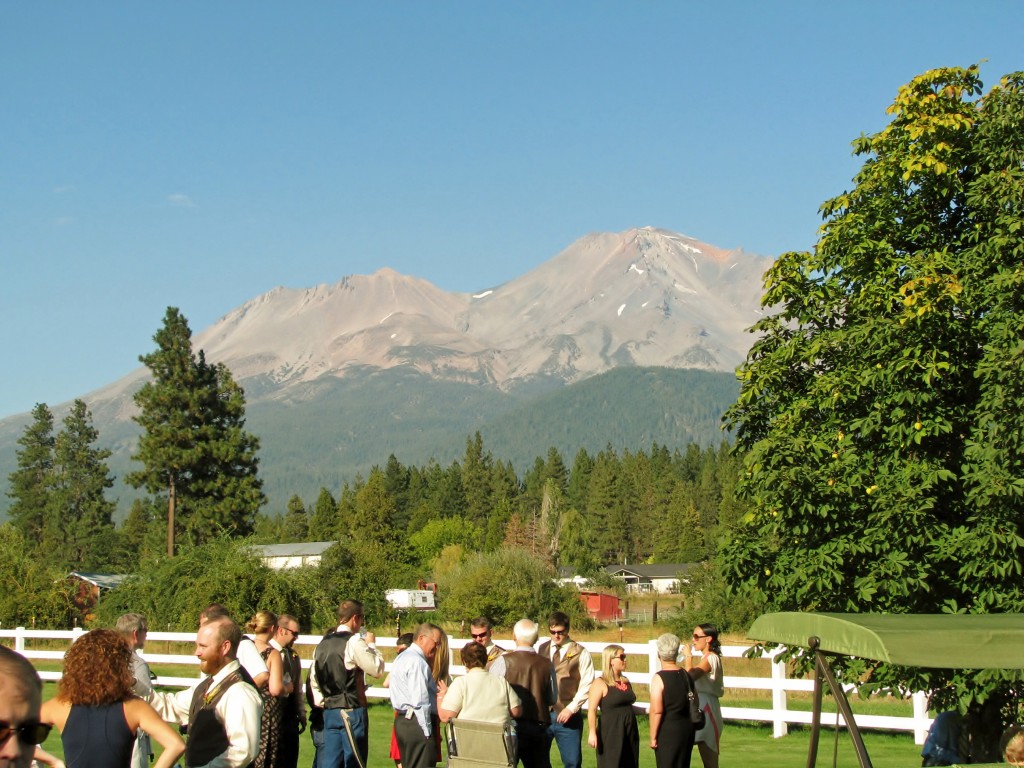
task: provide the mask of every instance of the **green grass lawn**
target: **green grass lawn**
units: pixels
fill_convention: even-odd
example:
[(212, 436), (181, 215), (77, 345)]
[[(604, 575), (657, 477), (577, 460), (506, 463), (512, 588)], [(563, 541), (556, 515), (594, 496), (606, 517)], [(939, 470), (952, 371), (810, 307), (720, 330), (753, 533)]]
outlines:
[[(770, 727), (753, 724), (744, 724), (727, 721), (722, 738), (721, 768), (741, 768), (764, 766), (768, 768), (801, 768), (805, 767), (809, 735), (809, 729), (791, 726), (789, 735), (780, 739), (772, 738)], [(920, 749), (909, 734), (895, 734), (868, 732), (864, 737), (875, 768), (901, 768), (920, 765)], [(378, 702), (370, 706), (370, 751), (368, 768), (393, 768), (393, 763), (388, 757), (393, 714), (387, 702)], [(857, 766), (856, 757), (847, 733), (841, 730), (838, 735), (838, 766)], [(836, 742), (832, 729), (823, 733), (819, 747), (818, 766), (832, 765), (833, 749)], [(655, 768), (654, 754), (647, 746), (647, 717), (640, 717), (641, 745), (641, 768)], [(308, 733), (300, 736), (302, 748), (299, 765), (303, 768), (312, 766), (313, 748)], [(44, 745), (44, 749), (58, 755), (64, 755), (56, 729)], [(595, 751), (587, 746), (584, 738), (584, 768), (596, 768)], [(45, 694), (47, 699), (55, 693), (55, 685), (47, 684)], [(695, 751), (692, 765), (696, 768), (700, 766), (699, 757)], [(553, 747), (553, 765), (558, 766), (557, 750)]]

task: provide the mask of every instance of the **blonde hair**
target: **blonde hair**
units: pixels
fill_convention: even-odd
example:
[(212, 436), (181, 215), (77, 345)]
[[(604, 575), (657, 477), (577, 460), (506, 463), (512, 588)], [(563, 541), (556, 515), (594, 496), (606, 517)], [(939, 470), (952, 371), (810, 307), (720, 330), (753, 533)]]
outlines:
[(272, 612), (265, 610), (259, 610), (246, 625), (247, 630), (255, 634), (266, 634), (272, 631), (277, 625), (278, 617)]
[(624, 647), (613, 644), (605, 647), (602, 653), (602, 676), (605, 682), (609, 684), (616, 680), (615, 676), (611, 668), (611, 660), (625, 653)]
[(432, 667), (432, 675), (435, 682), (442, 681), (448, 683), (450, 679), (449, 669), (450, 663), (450, 658), (448, 637), (444, 631), (438, 628), (440, 637), (435, 650)]
[(1003, 757), (1005, 761), (1010, 764), (1020, 766), (1024, 765), (1024, 727), (1018, 725), (1010, 727), (1004, 735), (1005, 745), (1003, 751)]

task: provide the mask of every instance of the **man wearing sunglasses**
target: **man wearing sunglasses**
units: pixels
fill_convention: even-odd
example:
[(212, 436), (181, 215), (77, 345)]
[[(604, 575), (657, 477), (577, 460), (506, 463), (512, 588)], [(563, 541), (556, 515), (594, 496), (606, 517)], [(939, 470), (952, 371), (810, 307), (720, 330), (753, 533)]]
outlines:
[(281, 742), (279, 746), (278, 761), (279, 768), (295, 768), (298, 762), (300, 745), (299, 736), (305, 729), (307, 719), (304, 694), (301, 679), (302, 674), (300, 657), (293, 649), (294, 644), (299, 635), (299, 622), (292, 614), (279, 614), (277, 628), (269, 643), (281, 653), (284, 664), (285, 684), (290, 683), (292, 687), (290, 692), (280, 697), (282, 705)]
[(487, 617), (481, 616), (472, 620), (470, 626), (473, 641), (483, 646), (487, 652), (487, 656), (486, 669), (489, 670), (495, 660), (507, 651), (494, 643), (492, 639), (492, 623)]
[(582, 768), (581, 744), (583, 728), (582, 706), (587, 702), (590, 688), (594, 680), (595, 674), (592, 658), (587, 650), (569, 637), (570, 621), (568, 615), (562, 612), (553, 612), (548, 618), (550, 640), (542, 643), (537, 653), (551, 660), (557, 694), (557, 699), (551, 713), (551, 735), (558, 748), (564, 768)]
[(27, 768), (32, 764), (35, 746), (43, 742), (49, 734), (50, 726), (39, 723), (41, 700), (41, 682), (33, 666), (19, 654), (0, 645), (0, 768)]

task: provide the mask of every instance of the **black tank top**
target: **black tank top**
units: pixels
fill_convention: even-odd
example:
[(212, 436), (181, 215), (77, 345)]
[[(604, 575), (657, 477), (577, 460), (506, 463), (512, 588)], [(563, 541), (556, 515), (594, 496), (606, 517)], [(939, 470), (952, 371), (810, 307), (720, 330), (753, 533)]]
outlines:
[(136, 734), (129, 729), (125, 716), (123, 703), (117, 703), (101, 706), (72, 705), (61, 737), (67, 768), (129, 768)]

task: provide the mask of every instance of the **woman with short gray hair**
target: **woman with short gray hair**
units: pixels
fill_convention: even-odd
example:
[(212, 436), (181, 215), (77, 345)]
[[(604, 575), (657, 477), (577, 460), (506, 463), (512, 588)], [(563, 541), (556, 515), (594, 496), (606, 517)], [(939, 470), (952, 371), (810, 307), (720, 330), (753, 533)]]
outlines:
[(687, 672), (680, 668), (676, 660), (681, 640), (674, 634), (663, 634), (656, 639), (657, 654), (661, 663), (661, 670), (652, 677), (650, 685), (650, 747), (655, 750), (656, 768), (689, 768), (695, 733), (694, 726), (690, 719), (688, 695), (693, 687)]

